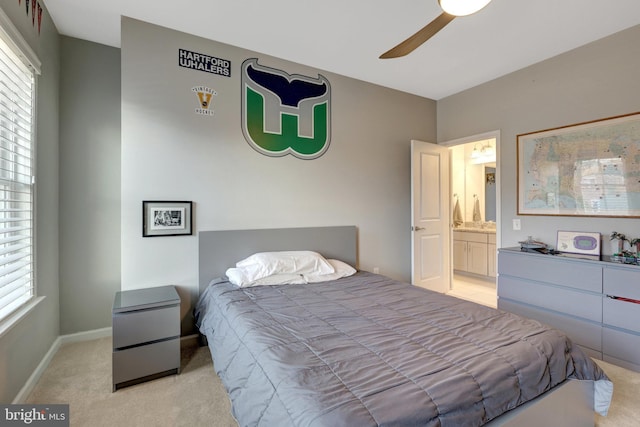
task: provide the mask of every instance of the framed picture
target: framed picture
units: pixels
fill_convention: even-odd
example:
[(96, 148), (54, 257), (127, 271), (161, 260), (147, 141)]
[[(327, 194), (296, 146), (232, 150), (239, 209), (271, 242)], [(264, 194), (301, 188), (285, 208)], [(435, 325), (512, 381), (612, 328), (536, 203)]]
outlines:
[(192, 235), (192, 201), (143, 201), (143, 231), (142, 233), (143, 237), (171, 236), (184, 235)]
[(525, 134), (517, 135), (517, 194), (519, 215), (542, 215), (608, 217), (640, 217), (640, 112), (590, 122)]

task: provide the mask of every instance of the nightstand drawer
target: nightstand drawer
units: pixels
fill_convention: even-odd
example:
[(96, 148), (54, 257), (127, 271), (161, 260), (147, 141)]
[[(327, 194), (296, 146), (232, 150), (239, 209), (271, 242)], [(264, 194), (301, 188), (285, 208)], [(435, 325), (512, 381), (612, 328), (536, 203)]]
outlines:
[(180, 366), (180, 338), (173, 339), (156, 343), (113, 352), (112, 361), (114, 390), (118, 384), (151, 375), (167, 371), (174, 370), (178, 373)]
[(113, 348), (115, 349), (135, 345), (139, 345), (147, 342), (180, 336), (179, 305), (175, 306), (113, 314)]

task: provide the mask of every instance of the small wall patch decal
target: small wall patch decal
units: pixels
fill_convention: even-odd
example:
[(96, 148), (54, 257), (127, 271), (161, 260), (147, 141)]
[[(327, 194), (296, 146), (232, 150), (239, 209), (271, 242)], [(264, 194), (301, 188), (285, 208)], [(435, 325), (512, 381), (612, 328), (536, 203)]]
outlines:
[(196, 94), (198, 101), (199, 107), (194, 110), (196, 114), (212, 116), (214, 115), (214, 110), (212, 107), (212, 97), (218, 94), (216, 91), (208, 87), (204, 86), (197, 86), (190, 89)]
[(179, 49), (179, 66), (223, 76), (231, 77), (231, 62), (227, 60), (219, 58), (182, 49)]
[(242, 108), (242, 131), (249, 145), (262, 154), (274, 157), (280, 157), (290, 154), (301, 159), (310, 160), (322, 156), (329, 147), (331, 135), (331, 94), (329, 81), (321, 75), (316, 78), (299, 75), (291, 75), (283, 71), (259, 65), (256, 57), (244, 61), (241, 68)]

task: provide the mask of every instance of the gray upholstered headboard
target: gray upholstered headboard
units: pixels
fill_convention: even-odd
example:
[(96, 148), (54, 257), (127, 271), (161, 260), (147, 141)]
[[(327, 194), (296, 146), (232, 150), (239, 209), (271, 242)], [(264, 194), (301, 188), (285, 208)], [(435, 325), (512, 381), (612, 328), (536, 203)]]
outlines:
[(332, 226), (326, 227), (266, 229), (205, 231), (199, 232), (199, 288), (201, 293), (212, 279), (223, 276), (227, 268), (234, 267), (235, 263), (257, 252), (293, 250), (310, 250), (318, 252), (326, 258), (339, 259), (357, 268), (357, 228), (353, 226)]

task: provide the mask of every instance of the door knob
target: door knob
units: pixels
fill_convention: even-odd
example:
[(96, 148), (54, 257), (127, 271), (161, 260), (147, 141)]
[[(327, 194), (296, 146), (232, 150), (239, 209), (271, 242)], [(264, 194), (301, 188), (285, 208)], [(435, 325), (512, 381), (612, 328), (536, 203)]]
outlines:
[(412, 228), (413, 231), (418, 231), (426, 229), (423, 227), (415, 226), (413, 227)]

